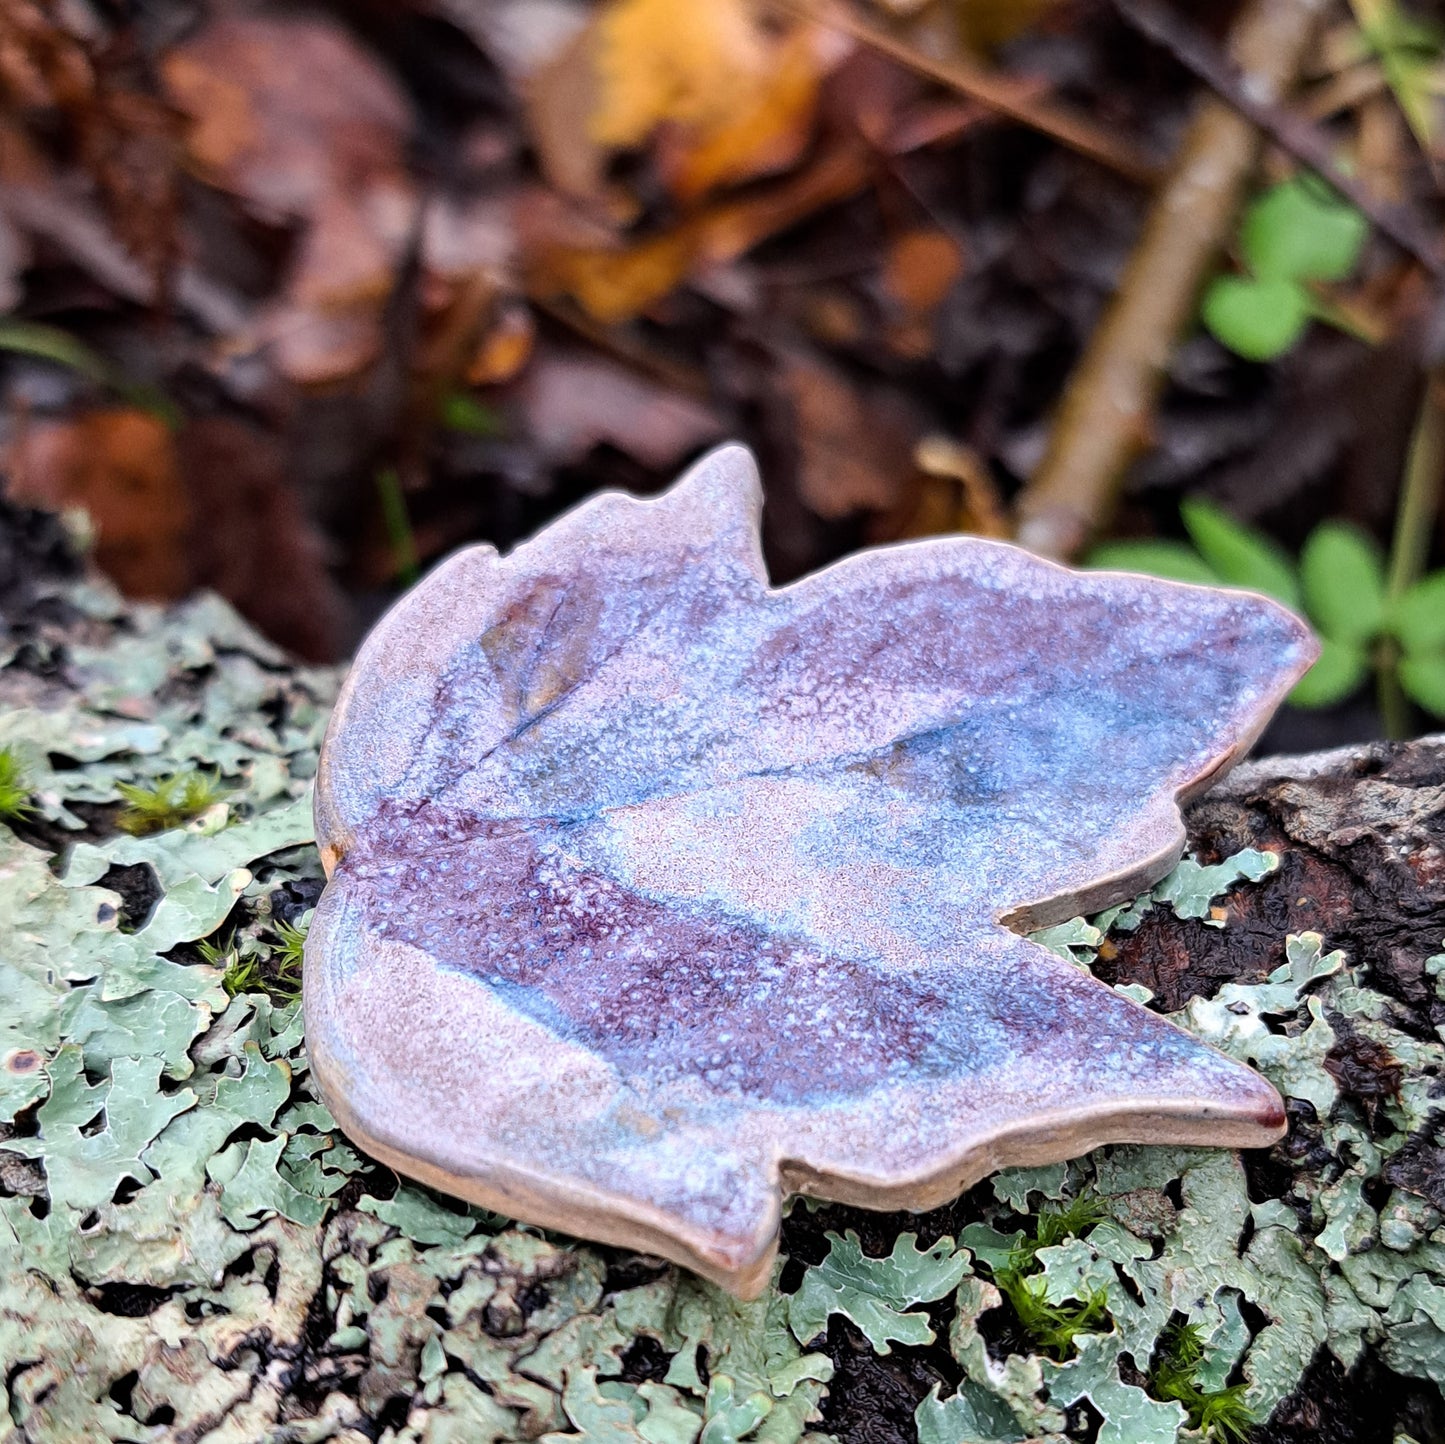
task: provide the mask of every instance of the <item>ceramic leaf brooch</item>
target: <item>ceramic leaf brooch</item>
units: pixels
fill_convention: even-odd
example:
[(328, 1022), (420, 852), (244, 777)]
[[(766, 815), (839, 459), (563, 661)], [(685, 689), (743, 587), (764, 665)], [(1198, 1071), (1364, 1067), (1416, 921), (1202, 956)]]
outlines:
[(876, 1208), (933, 1207), (1000, 1166), (1062, 1160), (1110, 1140), (1261, 1146), (1283, 1132), (1284, 1111), (1270, 1084), (1019, 935), (1133, 896), (1172, 867), (1185, 842), (1179, 807), (1240, 758), (1315, 652), (1304, 624), (1263, 597), (1114, 574), (1073, 572), (999, 543), (953, 536), (862, 552), (786, 588), (769, 588), (759, 548), (760, 485), (747, 451), (717, 450), (656, 500), (597, 495), (506, 556), (479, 545), (443, 564), (389, 613), (362, 648), (331, 723), (317, 784), (317, 830), (329, 879), (307, 942), (304, 1012), (310, 1056), (325, 1101), (358, 1144), (411, 1177), (520, 1219), (667, 1256), (747, 1296), (768, 1279), (785, 1195), (797, 1191)]

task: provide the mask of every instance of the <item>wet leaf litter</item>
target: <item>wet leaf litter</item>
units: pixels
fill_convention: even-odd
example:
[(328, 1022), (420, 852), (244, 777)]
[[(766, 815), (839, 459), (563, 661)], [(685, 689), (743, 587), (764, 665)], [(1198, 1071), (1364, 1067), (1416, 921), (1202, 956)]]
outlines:
[(759, 483), (745, 449), (718, 449), (654, 503), (614, 494), (590, 501), (503, 560), (489, 546), (463, 552), (395, 609), (364, 646), (339, 698), (317, 776), (318, 840), (331, 877), (306, 944), (308, 1052), (324, 1098), (355, 1142), (401, 1171), (484, 1206), (585, 1236), (663, 1254), (751, 1298), (772, 1276), (783, 1196), (796, 1191), (874, 1207), (934, 1208), (1004, 1163), (1053, 1163), (1110, 1140), (1262, 1146), (1285, 1126), (1273, 1087), (1003, 926), (1038, 927), (1130, 896), (1171, 869), (1184, 843), (1177, 805), (1238, 759), (1314, 654), (1306, 628), (1260, 596), (1060, 569), (1006, 545), (960, 538), (877, 549), (781, 590), (769, 590), (758, 551)]

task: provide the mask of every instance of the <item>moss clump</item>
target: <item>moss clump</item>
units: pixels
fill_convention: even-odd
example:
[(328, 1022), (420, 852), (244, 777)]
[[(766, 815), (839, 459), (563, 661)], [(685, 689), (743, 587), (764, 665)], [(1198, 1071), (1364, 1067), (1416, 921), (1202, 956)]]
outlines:
[(1201, 1432), (1206, 1438), (1238, 1444), (1246, 1438), (1256, 1419), (1244, 1399), (1246, 1387), (1243, 1383), (1212, 1390), (1203, 1389), (1199, 1376), (1205, 1353), (1198, 1326), (1177, 1321), (1171, 1323), (1162, 1336), (1148, 1375), (1148, 1389), (1157, 1399), (1177, 1401), (1186, 1409), (1190, 1428)]
[(32, 787), (25, 770), (15, 750), (7, 747), (0, 750), (0, 820), (13, 821), (23, 819), (36, 811), (30, 802)]
[(1014, 1311), (1023, 1330), (1036, 1345), (1058, 1360), (1072, 1355), (1078, 1334), (1099, 1331), (1109, 1325), (1107, 1290), (1100, 1288), (1081, 1300), (1048, 1301), (1048, 1285), (1037, 1256), (1041, 1249), (1056, 1246), (1069, 1238), (1082, 1235), (1100, 1221), (1104, 1212), (1099, 1202), (1087, 1197), (1078, 1197), (1061, 1207), (1047, 1207), (1036, 1217), (1033, 1238), (1024, 1238), (1011, 1252), (1006, 1263), (994, 1271), (994, 1283)]
[(123, 831), (136, 836), (167, 830), (184, 824), (227, 797), (228, 791), (220, 785), (218, 774), (193, 771), (159, 777), (145, 784), (118, 783), (117, 788), (126, 805), (116, 819), (116, 825)]

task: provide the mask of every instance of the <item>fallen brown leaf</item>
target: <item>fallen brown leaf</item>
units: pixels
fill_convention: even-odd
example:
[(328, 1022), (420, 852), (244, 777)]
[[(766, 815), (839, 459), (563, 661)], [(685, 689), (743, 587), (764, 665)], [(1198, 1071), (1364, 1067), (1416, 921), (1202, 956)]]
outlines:
[(415, 226), (418, 194), (403, 153), (414, 123), (409, 102), (392, 76), (339, 26), (316, 17), (267, 18), (236, 15), (217, 19), (165, 56), (162, 69), (169, 96), (192, 121), (186, 142), (189, 161), (203, 178), (239, 197), (253, 214), (276, 225), (303, 225), (284, 296), (266, 311), (254, 340), (271, 345), (278, 368), (301, 384), (320, 384), (356, 373), (381, 349), (381, 314)]
[(164, 282), (175, 259), (179, 172), (176, 117), (169, 107), (136, 85), (133, 62), (124, 45), (104, 47), (96, 40), (97, 29), (60, 7), (31, 0), (9, 0), (0, 10), (0, 110), (30, 126), (33, 133), (74, 156), (93, 183), (115, 234), (156, 283)]
[(940, 229), (922, 227), (903, 232), (891, 243), (887, 251), (882, 280), (885, 293), (898, 309), (887, 330), (889, 347), (898, 355), (920, 359), (930, 355), (934, 345), (933, 314), (963, 271), (963, 255), (956, 241)]
[(535, 342), (535, 324), (526, 305), (508, 305), (500, 310), (466, 367), (463, 378), (471, 386), (493, 385), (509, 381), (521, 371), (531, 356)]
[(708, 442), (718, 439), (726, 429), (718, 414), (698, 400), (669, 389), (658, 382), (615, 363), (593, 355), (552, 352), (537, 357), (520, 382), (520, 402), (528, 435), (552, 465), (580, 461), (593, 446), (607, 441), (651, 469), (664, 470)]
[(963, 270), (963, 257), (959, 244), (942, 230), (931, 228), (919, 228), (902, 232), (888, 247), (883, 282), (889, 295), (909, 314), (925, 314), (932, 311), (944, 298)]
[(975, 450), (944, 436), (932, 435), (920, 441), (915, 450), (915, 462), (930, 483), (941, 484), (952, 497), (951, 514), (937, 526), (929, 526), (923, 517), (917, 518), (907, 535), (925, 535), (935, 531), (961, 531), (1005, 540), (1012, 535), (1007, 509), (987, 465)]
[(140, 598), (175, 598), (184, 594), (192, 582), (187, 542), (191, 508), (181, 478), (172, 433), (160, 419), (142, 410), (116, 408), (91, 411), (73, 419), (29, 423), (21, 428), (3, 459), (11, 480), (12, 500), (49, 509), (84, 508), (96, 532), (95, 561), (127, 595)]
[(920, 423), (909, 404), (894, 392), (865, 388), (817, 355), (796, 351), (783, 356), (779, 368), (779, 383), (792, 405), (799, 448), (798, 484), (801, 497), (815, 514), (828, 520), (863, 510), (885, 511), (896, 507), (917, 481), (911, 453)]
[(697, 267), (734, 260), (771, 235), (862, 188), (870, 174), (867, 155), (861, 148), (844, 143), (825, 152), (805, 169), (749, 197), (710, 208), (673, 229), (633, 245), (579, 246), (565, 241), (549, 245), (543, 232), (538, 234), (528, 281), (529, 290), (544, 298), (569, 294), (595, 319), (610, 325), (639, 315), (679, 284)]
[(270, 434), (235, 418), (214, 415), (191, 422), (177, 438), (178, 459), (193, 506), (187, 549), (194, 583), (220, 592), (270, 638), (309, 661), (336, 660), (349, 643), (347, 602), (327, 566), (326, 545), (314, 522), (305, 512), (290, 477), (284, 449)]
[(811, 137), (821, 78), (851, 48), (851, 40), (812, 24), (798, 24), (777, 41), (765, 84), (744, 95), (720, 125), (695, 133), (673, 127), (665, 128), (659, 146), (659, 168), (674, 196), (687, 203), (719, 187), (787, 170), (801, 159)]
[(707, 5), (679, 6), (672, 0), (609, 0), (551, 62), (529, 77), (529, 118), (546, 176), (560, 191), (595, 200), (600, 196), (608, 156), (655, 143), (661, 176), (677, 199), (690, 202), (716, 188), (788, 168), (800, 158), (810, 138), (821, 78), (851, 47), (851, 41), (810, 22), (792, 23), (780, 31), (767, 23), (753, 0), (714, 0)]

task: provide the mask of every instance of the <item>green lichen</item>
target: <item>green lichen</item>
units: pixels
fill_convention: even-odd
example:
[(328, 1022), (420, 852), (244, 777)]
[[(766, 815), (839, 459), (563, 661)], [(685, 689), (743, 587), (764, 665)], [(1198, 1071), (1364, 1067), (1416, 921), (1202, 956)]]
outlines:
[(912, 1234), (900, 1234), (889, 1257), (873, 1258), (864, 1254), (857, 1234), (850, 1229), (845, 1235), (829, 1234), (829, 1256), (805, 1273), (801, 1285), (788, 1301), (789, 1324), (801, 1344), (822, 1333), (831, 1314), (847, 1316), (880, 1355), (890, 1353), (890, 1341), (915, 1345), (931, 1343), (935, 1336), (926, 1314), (908, 1311), (919, 1303), (938, 1300), (952, 1291), (969, 1268), (967, 1251), (957, 1251), (950, 1237), (920, 1251)]

